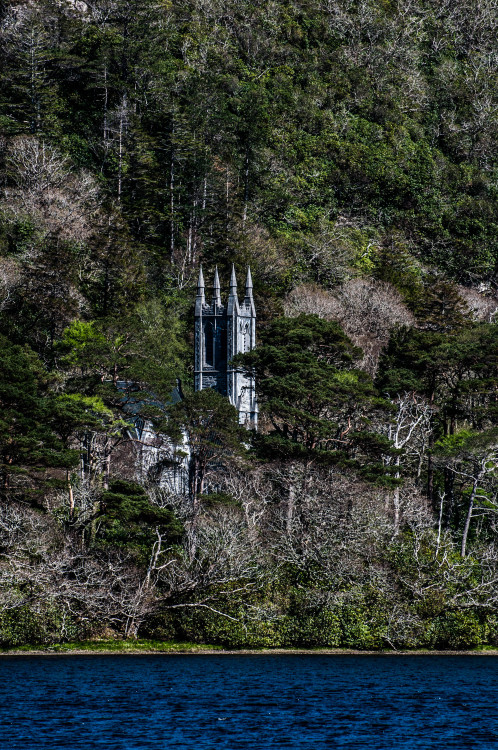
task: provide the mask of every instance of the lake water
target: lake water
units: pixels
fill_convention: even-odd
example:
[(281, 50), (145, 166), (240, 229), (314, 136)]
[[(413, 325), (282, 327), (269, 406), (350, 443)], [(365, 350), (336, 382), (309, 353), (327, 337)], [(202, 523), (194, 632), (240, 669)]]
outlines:
[(401, 749), (460, 748), (498, 748), (498, 656), (445, 656), (297, 655), (204, 655), (1, 657), (0, 662), (0, 750), (67, 750), (103, 748), (107, 750), (166, 750), (177, 749), (221, 750), (289, 748), (307, 750), (338, 748)]

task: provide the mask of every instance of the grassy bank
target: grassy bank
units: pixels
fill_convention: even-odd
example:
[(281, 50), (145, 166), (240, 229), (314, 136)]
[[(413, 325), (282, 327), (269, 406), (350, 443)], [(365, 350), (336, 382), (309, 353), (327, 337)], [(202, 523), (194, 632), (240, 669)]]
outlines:
[(222, 651), (222, 646), (198, 644), (187, 642), (181, 642), (161, 641), (145, 639), (129, 640), (104, 639), (102, 640), (78, 641), (42, 646), (38, 644), (27, 644), (11, 648), (5, 648), (0, 651), (2, 654), (25, 653), (51, 653), (55, 654), (74, 653), (128, 653), (132, 654), (145, 653), (162, 653), (167, 652), (190, 653), (205, 651)]
[(484, 646), (463, 650), (418, 649), (408, 650), (395, 650), (389, 649), (367, 650), (336, 648), (278, 648), (226, 649), (219, 645), (199, 644), (187, 642), (160, 641), (147, 639), (127, 640), (106, 639), (108, 640), (77, 641), (60, 644), (42, 646), (38, 644), (27, 644), (17, 647), (0, 649), (0, 656), (25, 655), (107, 655), (118, 654), (122, 655), (153, 654), (209, 654), (213, 653), (224, 654), (275, 654), (384, 655), (483, 655), (498, 656), (498, 650), (490, 646)]

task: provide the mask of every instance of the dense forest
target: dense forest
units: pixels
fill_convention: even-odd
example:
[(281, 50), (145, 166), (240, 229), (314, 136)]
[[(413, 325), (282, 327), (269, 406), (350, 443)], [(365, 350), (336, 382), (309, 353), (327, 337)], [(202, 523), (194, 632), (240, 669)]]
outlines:
[[(498, 3), (491, 0), (0, 0), (0, 647), (102, 638), (143, 638), (218, 644), (228, 647), (469, 648), (498, 642)], [(235, 409), (214, 391), (193, 392), (193, 301), (200, 262), (210, 280), (217, 265), (226, 288), (232, 262), (241, 278), (251, 265), (258, 318), (258, 346), (238, 363), (256, 374), (260, 413), (259, 432), (239, 428)], [(129, 385), (159, 435), (188, 435), (195, 481), (182, 494), (166, 490), (151, 475), (125, 472), (118, 458), (130, 432)], [(184, 400), (170, 403), (176, 380), (181, 379)]]

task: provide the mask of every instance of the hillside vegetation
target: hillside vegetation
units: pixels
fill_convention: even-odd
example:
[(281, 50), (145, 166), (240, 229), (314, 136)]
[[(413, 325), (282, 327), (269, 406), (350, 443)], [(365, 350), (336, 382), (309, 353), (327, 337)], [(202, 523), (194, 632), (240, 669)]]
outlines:
[[(119, 637), (251, 647), (461, 648), (498, 643), (498, 231), (498, 7), (495, 0), (0, 0), (0, 647)], [(238, 363), (256, 372), (262, 425), (257, 434), (239, 430), (235, 410), (215, 392), (193, 393), (193, 301), (200, 262), (209, 281), (217, 264), (226, 289), (232, 262), (240, 279), (251, 265), (258, 318), (258, 347)], [(192, 450), (188, 493), (177, 496), (144, 471), (131, 476), (124, 448), (130, 428), (130, 398), (164, 434), (189, 434)], [(172, 407), (171, 392), (179, 377), (186, 398)]]

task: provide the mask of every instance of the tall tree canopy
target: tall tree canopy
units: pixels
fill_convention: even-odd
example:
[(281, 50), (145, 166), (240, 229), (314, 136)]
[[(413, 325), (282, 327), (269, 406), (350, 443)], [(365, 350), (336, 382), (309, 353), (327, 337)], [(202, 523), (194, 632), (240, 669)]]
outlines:
[(359, 468), (361, 464), (360, 454), (366, 465), (361, 468), (368, 474), (382, 473), (381, 454), (390, 450), (389, 442), (377, 431), (378, 421), (388, 408), (388, 404), (378, 397), (370, 377), (364, 372), (354, 368), (355, 359), (361, 357), (361, 350), (354, 346), (337, 323), (323, 320), (314, 315), (301, 314), (296, 318), (277, 319), (262, 336), (262, 342), (255, 350), (234, 360), (254, 373), (262, 412), (269, 422), (270, 432), (261, 434), (261, 451), (285, 458), (300, 457), (337, 462)]

